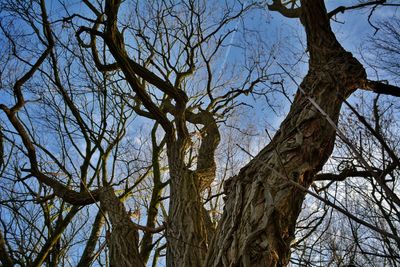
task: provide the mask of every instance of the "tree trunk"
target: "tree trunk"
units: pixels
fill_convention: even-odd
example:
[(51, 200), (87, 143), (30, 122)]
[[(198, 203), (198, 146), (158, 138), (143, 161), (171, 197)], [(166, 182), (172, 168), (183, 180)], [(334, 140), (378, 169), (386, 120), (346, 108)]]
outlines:
[(90, 235), (77, 267), (83, 267), (90, 266), (94, 259), (96, 254), (95, 253), (96, 246), (99, 238), (100, 237), (102, 228), (104, 224), (105, 220), (104, 216), (100, 210), (99, 210), (95, 218)]
[(215, 178), (216, 166), (214, 158), (216, 149), (220, 141), (220, 136), (218, 128), (212, 113), (204, 111), (197, 114), (186, 112), (185, 115), (190, 122), (196, 124), (200, 124), (204, 126), (201, 131), (201, 143), (197, 157), (197, 167), (195, 171), (189, 170), (184, 160), (186, 152), (185, 148), (190, 142), (190, 137), (184, 135), (187, 129), (182, 131), (177, 141), (171, 141), (167, 142), (167, 146), (170, 174), (171, 178), (170, 189), (170, 202), (167, 232), (167, 266), (176, 267), (180, 266), (184, 267), (189, 266), (202, 266), (206, 257), (208, 245), (212, 235), (215, 230), (208, 213), (204, 207), (201, 195), (204, 190), (211, 185)]
[(219, 224), (214, 240), (210, 246), (205, 266), (286, 266), (290, 258), (290, 245), (294, 237), (295, 225), (306, 193), (287, 181), (290, 180), (307, 188), (313, 181), (313, 177), (322, 167), (332, 152), (335, 139), (335, 130), (309, 100), (311, 98), (320, 106), (333, 121), (337, 123), (342, 102), (342, 97), (346, 97), (365, 81), (366, 75), (363, 67), (351, 54), (343, 49), (336, 39), (330, 27), (323, 0), (302, 0), (301, 21), (306, 29), (308, 49), (310, 54), (309, 70), (296, 95), (289, 113), (271, 142), (245, 167), (225, 184), (225, 190), (227, 197), (223, 216)]
[(46, 260), (46, 258), (49, 259), (49, 257), (48, 257), (52, 250), (56, 247), (62, 236), (65, 230), (69, 225), (69, 224), (75, 216), (79, 210), (79, 206), (73, 206), (69, 212), (67, 214), (64, 219), (60, 219), (57, 223), (57, 225), (51, 235), (46, 241), (43, 245), (40, 251), (34, 261), (30, 266), (35, 267), (43, 266)]
[(100, 196), (101, 209), (108, 214), (111, 222), (112, 228), (111, 232), (107, 233), (107, 243), (109, 248), (110, 262), (110, 267), (118, 267), (145, 266), (139, 254), (138, 245), (139, 237), (137, 227), (132, 222), (128, 213), (127, 213), (123, 204), (116, 196), (112, 187), (108, 187)]
[(199, 179), (197, 175), (186, 167), (183, 160), (183, 154), (178, 151), (183, 151), (177, 147), (180, 145), (176, 144), (167, 144), (168, 148), (168, 156), (171, 180), (170, 185), (170, 201), (169, 212), (166, 235), (167, 241), (167, 267), (189, 266), (193, 267), (202, 266), (207, 252), (207, 246), (209, 239), (207, 227), (207, 218), (200, 195), (199, 183)]
[(0, 261), (4, 267), (10, 267), (14, 266), (14, 263), (8, 251), (5, 239), (4, 239), (2, 234), (0, 230)]
[[(166, 184), (162, 182), (161, 178), (160, 159), (159, 157), (164, 145), (162, 144), (158, 145), (156, 135), (158, 124), (153, 127), (151, 134), (152, 150), (152, 158), (153, 180), (153, 187), (149, 205), (148, 204), (147, 221), (146, 226), (149, 228), (155, 228), (157, 220), (158, 212), (158, 208), (160, 204), (162, 196), (162, 192)], [(141, 242), (140, 249), (140, 253), (141, 257), (146, 264), (154, 247), (153, 237), (153, 233), (148, 232), (144, 232)]]

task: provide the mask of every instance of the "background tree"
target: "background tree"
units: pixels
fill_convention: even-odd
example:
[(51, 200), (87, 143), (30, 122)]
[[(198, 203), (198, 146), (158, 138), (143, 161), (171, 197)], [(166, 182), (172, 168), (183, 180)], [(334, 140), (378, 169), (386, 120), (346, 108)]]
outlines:
[[(81, 260), (82, 265), (86, 266), (95, 258), (98, 247), (94, 245), (100, 237), (104, 221), (103, 216), (109, 211), (107, 206), (98, 211), (99, 207), (83, 208), (87, 205), (99, 201), (99, 188), (124, 184), (121, 197), (130, 194), (147, 175), (152, 162), (141, 162), (134, 160), (142, 153), (140, 148), (133, 144), (131, 133), (122, 144), (122, 139), (127, 133), (126, 124), (131, 123), (134, 117), (132, 110), (128, 109), (121, 98), (114, 97), (109, 89), (107, 77), (93, 70), (93, 66), (87, 63), (85, 56), (72, 41), (61, 40), (55, 44), (49, 24), (45, 2), (26, 2), (2, 1), (3, 17), (1, 27), (4, 38), (6, 59), (2, 83), (3, 103), (1, 107), (9, 121), (4, 121), (2, 135), (6, 148), (5, 157), (7, 163), (2, 166), (3, 189), (2, 196), (2, 223), (6, 247), (9, 254), (4, 265), (41, 266), (45, 263), (50, 266), (67, 264), (69, 250), (82, 249), (82, 242), (76, 249), (76, 241), (83, 242), (87, 237), (83, 236), (82, 229), (87, 229), (94, 218), (93, 229)], [(112, 208), (119, 206), (106, 201)], [(29, 39), (32, 49), (26, 46)], [(110, 191), (104, 190), (105, 198)]]

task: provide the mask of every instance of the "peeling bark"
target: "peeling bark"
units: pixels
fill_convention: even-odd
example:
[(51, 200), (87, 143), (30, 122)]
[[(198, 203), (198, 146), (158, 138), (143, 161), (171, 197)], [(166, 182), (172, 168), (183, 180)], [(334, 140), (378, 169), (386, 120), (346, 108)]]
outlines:
[[(206, 112), (204, 111), (197, 115), (199, 123), (203, 124), (204, 126), (201, 132), (202, 139), (198, 154), (196, 173), (199, 179), (200, 192), (203, 192), (206, 188), (210, 187), (212, 183), (215, 179), (216, 173), (215, 152), (219, 144), (220, 140), (220, 135), (218, 127), (214, 117), (212, 113)], [(191, 116), (196, 118), (196, 115)]]
[(301, 21), (306, 29), (308, 49), (310, 54), (309, 71), (300, 86), (290, 110), (270, 144), (266, 147), (234, 177), (225, 183), (225, 190), (227, 197), (223, 216), (220, 222), (214, 239), (210, 247), (205, 266), (287, 266), (290, 258), (290, 245), (293, 240), (296, 221), (300, 212), (305, 193), (287, 181), (289, 179), (307, 188), (313, 182), (314, 176), (322, 167), (332, 152), (335, 139), (335, 130), (309, 100), (309, 96), (320, 106), (333, 121), (337, 124), (343, 97), (347, 97), (365, 82), (366, 75), (363, 67), (351, 54), (343, 49), (336, 39), (330, 27), (323, 0), (302, 0)]

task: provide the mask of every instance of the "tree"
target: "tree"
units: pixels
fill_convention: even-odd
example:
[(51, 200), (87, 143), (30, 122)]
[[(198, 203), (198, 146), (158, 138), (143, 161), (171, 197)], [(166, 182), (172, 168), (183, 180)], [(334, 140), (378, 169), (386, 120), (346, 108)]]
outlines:
[[(78, 51), (71, 49), (71, 44), (67, 42), (56, 48), (49, 24), (45, 2), (23, 2), (3, 1), (1, 10), (12, 15), (12, 22), (9, 16), (4, 16), (1, 25), (3, 35), (8, 42), (4, 47), (6, 56), (4, 77), (11, 77), (2, 81), (5, 102), (0, 106), (9, 120), (3, 124), (2, 136), (7, 149), (4, 156), (7, 160), (2, 169), (3, 187), (2, 198), (2, 225), (4, 229), (4, 239), (9, 242), (2, 242), (2, 251), (10, 251), (12, 256), (0, 257), (4, 266), (41, 266), (45, 263), (53, 266), (59, 264), (65, 252), (73, 246), (73, 239), (84, 225), (88, 214), (82, 214), (82, 210), (92, 213), (94, 209), (82, 209), (86, 205), (99, 201), (99, 190), (90, 193), (87, 188), (103, 186), (102, 198), (107, 200), (93, 222), (93, 229), (80, 262), (85, 266), (95, 258), (97, 240), (101, 237), (98, 229), (104, 225), (104, 216), (108, 208), (113, 208), (118, 215), (120, 203), (107, 188), (116, 184), (125, 184), (122, 198), (136, 188), (137, 184), (131, 182), (137, 177), (139, 181), (147, 175), (144, 170), (150, 168), (144, 164), (131, 163), (130, 158), (136, 157), (135, 146), (120, 141), (126, 134), (126, 124), (132, 121), (132, 111), (127, 109), (120, 98), (114, 98), (106, 85), (107, 77), (99, 75)], [(33, 49), (24, 49), (27, 40), (23, 37), (32, 33), (35, 38), (30, 39)], [(130, 149), (128, 157), (120, 152), (122, 144)], [(74, 218), (78, 214), (83, 217), (83, 222)], [(17, 98), (6, 98), (8, 92)], [(23, 57), (33, 58), (33, 64)], [(127, 172), (120, 172), (125, 164)], [(22, 76), (15, 82), (12, 77)], [(37, 27), (35, 20), (42, 23)], [(123, 224), (123, 220), (115, 225)]]
[[(352, 100), (346, 103), (339, 126), (340, 130), (351, 143), (351, 147), (339, 139), (336, 143), (336, 148), (330, 160), (329, 165), (324, 167), (324, 171), (316, 176), (316, 181), (322, 181), (314, 185), (315, 192), (324, 192), (324, 199), (343, 208), (343, 213), (331, 208), (327, 203), (321, 202), (322, 208), (315, 209), (315, 202), (310, 198), (306, 201), (308, 208), (302, 210), (300, 217), (298, 221), (293, 261), (299, 265), (330, 265), (334, 263), (340, 265), (353, 263), (357, 266), (367, 265), (380, 266), (396, 266), (399, 260), (398, 253), (398, 240), (390, 238), (376, 230), (380, 229), (397, 235), (398, 224), (397, 205), (387, 193), (398, 194), (398, 186), (396, 177), (398, 176), (398, 152), (397, 148), (398, 138), (397, 124), (398, 108), (395, 99), (377, 94), (371, 99), (368, 93), (359, 92)], [(381, 80), (385, 77), (392, 81), (396, 81), (398, 77), (395, 71), (396, 67), (395, 60), (398, 56), (398, 50), (392, 49), (398, 45), (398, 34), (396, 30), (397, 19), (385, 20), (374, 24), (380, 30), (363, 47), (363, 57), (366, 63)], [(385, 192), (374, 178), (374, 172), (383, 179), (389, 190)], [(360, 219), (361, 224), (350, 220), (348, 214), (356, 215)], [(375, 228), (372, 232), (366, 228), (366, 223)]]
[[(236, 30), (229, 30), (229, 25), (257, 7), (256, 3), (244, 4), (234, 1), (212, 10), (209, 3), (198, 1), (162, 1), (125, 3), (119, 0), (109, 0), (99, 3), (83, 0), (87, 12), (72, 12), (61, 19), (49, 20), (45, 0), (24, 3), (4, 1), (3, 5), (12, 13), (18, 15), (31, 29), (38, 41), (39, 50), (25, 50), (7, 28), (2, 26), (3, 33), (9, 42), (11, 54), (26, 67), (22, 76), (14, 81), (11, 93), (16, 101), (0, 106), (7, 118), (7, 132), (19, 140), (7, 137), (9, 145), (15, 145), (29, 164), (23, 171), (38, 184), (30, 187), (31, 195), (40, 195), (39, 187), (51, 188), (50, 196), (72, 207), (64, 218), (66, 207), (60, 206), (58, 213), (62, 233), (70, 221), (62, 223), (84, 207), (99, 202), (99, 209), (80, 265), (92, 263), (104, 215), (107, 228), (106, 238), (111, 266), (144, 266), (155, 244), (153, 240), (154, 234), (164, 230), (167, 266), (286, 266), (289, 262), (291, 244), (294, 238), (296, 222), (309, 188), (333, 151), (336, 135), (342, 137), (337, 127), (341, 106), (357, 88), (399, 97), (399, 88), (377, 81), (369, 80), (362, 64), (338, 42), (330, 26), (330, 19), (339, 13), (358, 8), (372, 7), (371, 12), (379, 6), (396, 5), (382, 1), (364, 2), (351, 7), (339, 7), (328, 13), (323, 0), (273, 1), (267, 8), (289, 18), (298, 19), (305, 29), (309, 59), (308, 73), (299, 86), (289, 112), (269, 144), (234, 176), (225, 182), (224, 192), (226, 200), (223, 214), (215, 230), (204, 204), (203, 196), (216, 178), (215, 154), (220, 141), (220, 125), (238, 104), (241, 95), (253, 94), (270, 79), (267, 68), (271, 65), (269, 53), (259, 54), (247, 62), (247, 72), (240, 74), (233, 72), (229, 78), (238, 78), (239, 82), (221, 82), (213, 67), (223, 50), (223, 46)], [(127, 175), (115, 174), (113, 166), (120, 166), (125, 158), (118, 153), (133, 113), (153, 122), (151, 163), (146, 167), (152, 170), (153, 185), (146, 226), (134, 223), (121, 200), (143, 180), (147, 173), (139, 172), (138, 183), (130, 183), (131, 167)], [(39, 141), (35, 132), (37, 128), (29, 124), (33, 114), (20, 115), (27, 104), (22, 88), (37, 80), (38, 72), (58, 93), (45, 104), (60, 112), (57, 117), (62, 123), (55, 127), (64, 141), (64, 133), (84, 162), (80, 165), (73, 161), (60, 161), (51, 150)], [(82, 66), (84, 82), (90, 81), (92, 95), (81, 98), (77, 87), (85, 87), (69, 71), (63, 72), (61, 66)], [(168, 185), (168, 215), (163, 225), (156, 228), (157, 209), (161, 204), (162, 190)], [(373, 179), (391, 201), (399, 200), (376, 172), (370, 172)], [(38, 255), (36, 265), (41, 265), (47, 255), (54, 245), (61, 235), (56, 231), (57, 238), (46, 238), (51, 244)], [(162, 183), (160, 159), (165, 144), (169, 180)], [(65, 42), (63, 34), (56, 34), (69, 26), (76, 35), (77, 45)], [(62, 183), (45, 163), (47, 158), (57, 163), (56, 170), (68, 179)], [(0, 253), (4, 254), (3, 266), (11, 266), (15, 261), (0, 241)], [(63, 159), (69, 158), (68, 151), (61, 145)], [(61, 60), (58, 51), (63, 51), (70, 56)], [(397, 235), (382, 231), (386, 236), (398, 240)], [(115, 194), (121, 184), (125, 184), (124, 192)], [(23, 58), (33, 54), (34, 64)], [(138, 230), (144, 231), (140, 247)], [(85, 143), (85, 152), (81, 151), (78, 142)], [(23, 182), (26, 178), (14, 177), (13, 181)], [(57, 110), (58, 99), (64, 108)], [(62, 23), (62, 29), (56, 28), (57, 23)], [(47, 201), (49, 192), (42, 198)], [(21, 265), (31, 264), (22, 260)]]
[(301, 1), (301, 7), (287, 8), (278, 0), (268, 7), (286, 16), (299, 18), (305, 29), (310, 60), (308, 73), (299, 87), (289, 113), (271, 143), (265, 148), (227, 184), (228, 198), (226, 202), (224, 214), (221, 220), (206, 263), (212, 266), (227, 266), (231, 264), (241, 266), (284, 266), (288, 264), (290, 256), (290, 244), (294, 237), (295, 224), (307, 189), (312, 183), (332, 152), (334, 145), (337, 123), (343, 101), (358, 88), (379, 90), (378, 85), (368, 80), (364, 69), (360, 62), (340, 45), (330, 27), (330, 18), (334, 13), (328, 14), (323, 1)]
[[(338, 139), (336, 148), (330, 160), (330, 164), (324, 167), (324, 171), (316, 175), (316, 182), (313, 186), (315, 191), (324, 197), (318, 207), (312, 197), (305, 200), (306, 206), (302, 211), (296, 227), (297, 231), (295, 244), (292, 248), (294, 253), (292, 260), (299, 265), (308, 265), (312, 266), (353, 264), (357, 266), (368, 265), (374, 265), (396, 266), (399, 259), (397, 252), (398, 242), (396, 238), (388, 238), (383, 231), (397, 235), (398, 224), (397, 205), (388, 194), (398, 192), (396, 160), (388, 154), (398, 155), (395, 144), (398, 143), (397, 122), (392, 119), (398, 116), (391, 99), (378, 95), (373, 99), (358, 93), (355, 107), (347, 103), (351, 108), (345, 108), (339, 129), (351, 143), (351, 148)], [(390, 191), (384, 191), (374, 178), (374, 174), (382, 178)], [(341, 211), (332, 207), (333, 203), (341, 208)], [(350, 216), (356, 216), (358, 220), (352, 220)], [(358, 155), (351, 151), (357, 151)], [(367, 166), (362, 162), (368, 162)]]

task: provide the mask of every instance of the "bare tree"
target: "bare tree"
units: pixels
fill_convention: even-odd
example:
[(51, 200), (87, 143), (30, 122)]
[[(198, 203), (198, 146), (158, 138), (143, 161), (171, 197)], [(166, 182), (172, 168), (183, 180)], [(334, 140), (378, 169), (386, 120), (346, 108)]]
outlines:
[[(127, 107), (123, 99), (112, 94), (110, 80), (103, 74), (96, 72), (74, 42), (62, 42), (54, 37), (48, 18), (45, 1), (32, 1), (26, 2), (2, 1), (3, 18), (1, 22), (2, 35), (5, 40), (6, 59), (4, 77), (9, 77), (2, 80), (2, 100), (1, 109), (7, 117), (2, 117), (2, 146), (6, 147), (3, 157), (5, 162), (1, 172), (4, 180), (1, 205), (2, 239), (3, 264), (7, 266), (16, 264), (26, 266), (58, 265), (76, 242), (83, 242), (75, 237), (81, 233), (81, 229), (90, 227), (86, 223), (95, 208), (86, 206), (97, 202), (98, 215), (93, 224), (90, 236), (80, 262), (86, 266), (95, 260), (98, 241), (105, 238), (102, 227), (109, 228), (110, 221), (103, 221), (107, 212), (118, 233), (118, 229), (131, 237), (127, 242), (134, 242), (138, 229), (128, 230), (132, 227), (129, 214), (110, 188), (123, 185), (119, 198), (126, 198), (140, 183), (148, 174), (152, 163), (135, 161), (142, 149), (130, 143), (129, 138), (122, 140), (127, 134), (127, 124), (134, 120), (133, 111)], [(26, 36), (30, 36), (30, 46), (26, 47), (27, 41)], [(120, 151), (125, 146), (129, 153)]]
[[(398, 193), (398, 185), (396, 179), (398, 170), (396, 158), (392, 159), (389, 155), (398, 155), (395, 145), (398, 141), (396, 114), (393, 103), (388, 99), (383, 100), (379, 95), (370, 101), (369, 96), (358, 96), (359, 100), (356, 104), (359, 110), (349, 104), (350, 108), (345, 110), (340, 125), (340, 129), (351, 142), (352, 148), (342, 141), (337, 142), (337, 146), (329, 162), (325, 167), (322, 173), (316, 174), (316, 182), (313, 187), (313, 191), (325, 197), (317, 205), (312, 196), (306, 200), (297, 226), (296, 241), (292, 245), (294, 253), (292, 260), (301, 265), (318, 265), (322, 263), (329, 265), (334, 264), (340, 266), (344, 264), (384, 266), (397, 266), (399, 258), (397, 253), (398, 249), (398, 217), (397, 213), (398, 207), (391, 195)], [(384, 182), (384, 186), (377, 182), (375, 177), (381, 177)], [(393, 234), (395, 238), (389, 238), (383, 231)], [(350, 215), (356, 216), (358, 221), (350, 219)], [(342, 208), (338, 211), (331, 203)], [(375, 114), (370, 119), (369, 114)], [(366, 161), (369, 166), (364, 166)]]
[[(209, 242), (214, 230), (209, 217), (203, 206), (202, 192), (209, 187), (215, 178), (216, 164), (214, 158), (215, 152), (220, 140), (220, 136), (217, 124), (218, 118), (223, 118), (235, 105), (233, 101), (240, 95), (250, 93), (256, 85), (264, 80), (265, 66), (256, 71), (257, 78), (250, 72), (240, 87), (221, 92), (218, 77), (214, 77), (213, 64), (224, 42), (234, 31), (226, 29), (230, 22), (242, 16), (252, 5), (246, 6), (238, 2), (228, 5), (219, 11), (223, 14), (215, 15), (215, 22), (206, 19), (210, 12), (208, 4), (194, 1), (171, 3), (165, 2), (148, 4), (135, 3), (130, 7), (134, 12), (125, 30), (120, 29), (119, 23), (126, 23), (118, 17), (122, 1), (106, 1), (104, 14), (97, 8), (85, 2), (97, 17), (92, 27), (81, 26), (77, 33), (81, 46), (90, 48), (98, 70), (106, 72), (120, 71), (129, 86), (128, 92), (121, 90), (120, 94), (135, 101), (129, 105), (137, 114), (156, 121), (164, 131), (168, 162), (170, 199), (166, 226), (167, 252), (167, 266), (201, 266), (206, 256)], [(97, 53), (98, 38), (102, 41), (115, 62), (101, 62)], [(207, 90), (199, 91), (195, 88), (194, 93), (189, 90), (195, 75), (205, 75), (206, 83), (200, 83)], [(197, 136), (189, 133), (193, 126), (200, 143), (197, 149), (192, 145), (192, 138)], [(136, 46), (133, 48), (124, 40), (133, 39)], [(195, 167), (189, 155), (196, 152)], [(89, 34), (90, 42), (84, 43), (84, 33)], [(147, 11), (149, 16), (142, 17)], [(119, 248), (120, 252), (126, 248)]]
[[(9, 78), (3, 81), (6, 98), (0, 107), (5, 115), (1, 133), (1, 169), (11, 169), (9, 179), (12, 185), (23, 183), (23, 204), (34, 198), (40, 208), (39, 216), (46, 219), (39, 225), (48, 231), (48, 235), (33, 236), (28, 243), (20, 242), (21, 233), (29, 228), (31, 233), (44, 232), (30, 223), (0, 237), (0, 252), (5, 266), (16, 264), (34, 266), (60, 264), (64, 247), (69, 248), (78, 231), (71, 231), (82, 225), (90, 229), (84, 251), (77, 264), (84, 267), (97, 259), (101, 263), (101, 251), (105, 246), (110, 252), (102, 254), (110, 266), (146, 266), (153, 251), (153, 265), (157, 264), (157, 258), (165, 252), (167, 266), (284, 266), (288, 265), (297, 220), (307, 193), (336, 209), (345, 212), (341, 207), (308, 189), (315, 181), (323, 178), (318, 174), (332, 153), (337, 134), (354, 154), (357, 150), (338, 126), (341, 107), (358, 88), (399, 97), (399, 88), (380, 81), (369, 80), (362, 64), (339, 43), (330, 25), (331, 18), (354, 9), (369, 8), (371, 16), (378, 7), (399, 5), (381, 1), (364, 1), (355, 5), (327, 11), (323, 0), (273, 1), (267, 6), (269, 10), (299, 21), (305, 29), (309, 59), (308, 72), (298, 88), (289, 112), (271, 141), (235, 175), (226, 180), (224, 185), (225, 205), (221, 218), (210, 216), (206, 208), (217, 209), (219, 192), (215, 197), (209, 194), (216, 177), (216, 152), (221, 139), (219, 127), (241, 103), (240, 99), (247, 94), (260, 95), (263, 87), (282, 84), (271, 79), (274, 73), (268, 73), (274, 58), (270, 52), (260, 52), (263, 46), (243, 61), (243, 68), (226, 70), (225, 45), (232, 46), (229, 40), (238, 30), (248, 12), (259, 9), (258, 3), (234, 1), (214, 5), (206, 1), (126, 1), (116, 0), (94, 1), (82, 0), (80, 11), (65, 4), (59, 7), (67, 13), (59, 17), (49, 16), (45, 1), (4, 1), (2, 2), (3, 18), (0, 29), (7, 42), (9, 60)], [(135, 114), (155, 126), (147, 130), (151, 154), (136, 156), (135, 149), (128, 137)], [(373, 189), (398, 206), (399, 199), (381, 175), (389, 168), (371, 169), (371, 162), (361, 154), (356, 157), (368, 174)], [(10, 196), (9, 215), (2, 217), (2, 223), (13, 217), (18, 222), (26, 221), (11, 186), (8, 190)], [(378, 228), (348, 213), (348, 218), (364, 225), (397, 242), (399, 238), (395, 228)], [(144, 221), (140, 219), (141, 208), (129, 213), (124, 204), (141, 203), (134, 198), (146, 198), (143, 210), (148, 213)], [(92, 203), (96, 205), (96, 216), (91, 216), (90, 225), (73, 218), (82, 211), (93, 213)], [(18, 244), (29, 244), (20, 251), (34, 251), (34, 261), (23, 255), (17, 256)], [(15, 166), (7, 162), (5, 155), (13, 148), (17, 149)], [(22, 27), (15, 29), (7, 18), (12, 15), (20, 18)], [(396, 154), (379, 142), (396, 165)], [(10, 234), (15, 236), (16, 244), (7, 243)], [(279, 62), (280, 74), (290, 74)], [(29, 211), (27, 218), (34, 218), (35, 212)], [(55, 144), (44, 137), (55, 137)], [(325, 218), (326, 211), (315, 216)], [(144, 142), (138, 141), (139, 153)], [(50, 132), (40, 133), (41, 126)], [(386, 209), (386, 204), (381, 204), (381, 211)], [(337, 251), (334, 241), (331, 251)], [(131, 215), (139, 217), (134, 223)], [(28, 40), (35, 45), (26, 46)]]
[[(295, 1), (273, 1), (268, 9), (280, 12), (283, 16), (299, 19), (306, 31), (308, 53), (310, 57), (308, 73), (300, 85), (290, 110), (280, 129), (271, 142), (254, 159), (226, 184), (227, 199), (223, 215), (206, 261), (209, 266), (284, 266), (288, 264), (290, 256), (290, 245), (294, 238), (295, 225), (307, 190), (331, 154), (334, 146), (338, 119), (343, 101), (358, 88), (390, 93), (393, 88), (393, 94), (397, 95), (398, 90), (386, 85), (369, 81), (366, 76), (364, 66), (340, 45), (330, 27), (330, 19), (336, 12), (327, 12), (323, 1), (315, 1), (301, 1), (297, 6)], [(376, 176), (378, 182), (382, 180)]]
[[(398, 205), (392, 196), (398, 194), (398, 145), (398, 107), (396, 100), (378, 94), (373, 98), (367, 94), (358, 93), (352, 100), (352, 104), (346, 102), (346, 107), (343, 113), (339, 128), (350, 142), (351, 147), (339, 139), (329, 162), (321, 173), (316, 176), (317, 185), (312, 188), (318, 193), (325, 192), (324, 198), (344, 208), (341, 213), (334, 209), (330, 212), (330, 206), (323, 202), (316, 206), (312, 196), (306, 201), (298, 222), (296, 238), (293, 251), (293, 260), (296, 264), (305, 265), (333, 264), (337, 265), (352, 264), (359, 266), (365, 265), (380, 266), (397, 266), (399, 262), (398, 248), (399, 244), (397, 239), (389, 238), (375, 230), (384, 230), (398, 236)], [(382, 21), (374, 24), (380, 30), (363, 46), (362, 55), (368, 65), (380, 80), (387, 79), (394, 81), (398, 79), (395, 60), (398, 56), (398, 51), (394, 49), (398, 44), (397, 19)], [(356, 215), (363, 223), (349, 220), (348, 214)], [(374, 179), (376, 175), (383, 179), (383, 187)], [(316, 208), (323, 204), (324, 208)], [(372, 227), (368, 229), (367, 224)]]

